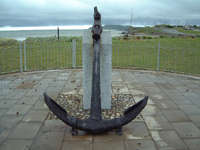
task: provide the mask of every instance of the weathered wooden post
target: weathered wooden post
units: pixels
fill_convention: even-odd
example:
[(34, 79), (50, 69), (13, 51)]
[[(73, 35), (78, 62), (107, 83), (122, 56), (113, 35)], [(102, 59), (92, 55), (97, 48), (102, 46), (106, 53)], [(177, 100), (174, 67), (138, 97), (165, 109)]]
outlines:
[(58, 41), (59, 39), (59, 27), (57, 27), (57, 31)]

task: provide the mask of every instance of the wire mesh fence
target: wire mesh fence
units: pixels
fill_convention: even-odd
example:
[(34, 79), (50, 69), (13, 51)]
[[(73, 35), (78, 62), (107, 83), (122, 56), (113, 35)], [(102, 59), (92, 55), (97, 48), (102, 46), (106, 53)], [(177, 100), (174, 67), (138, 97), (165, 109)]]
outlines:
[[(196, 75), (200, 75), (200, 43), (193, 44), (181, 42), (169, 42), (165, 41), (159, 42), (152, 40), (143, 41), (133, 40), (128, 41), (122, 40), (113, 40), (112, 47), (112, 67), (129, 68), (148, 69), (160, 71), (168, 71), (180, 73)], [(28, 40), (21, 42), (16, 41), (12, 41), (5, 43), (0, 43), (0, 74), (15, 72), (19, 72), (35, 70), (52, 69), (63, 68), (71, 68), (82, 67), (82, 40), (70, 40), (66, 39), (60, 40), (53, 40)]]
[(171, 43), (166, 41), (164, 42), (156, 42), (152, 40), (148, 41), (119, 41), (113, 42), (113, 54), (112, 59), (113, 67), (137, 68), (141, 69), (145, 69), (168, 71), (180, 73), (196, 75), (200, 75), (200, 45), (199, 43), (193, 44), (192, 45), (188, 42), (184, 43), (176, 42)]
[(117, 42), (113, 42), (113, 52), (112, 61), (113, 67), (125, 67), (145, 69), (152, 69), (156, 70), (157, 64), (157, 58), (158, 44), (153, 41), (147, 41), (149, 42), (143, 41), (115, 41)]
[(26, 42), (23, 44), (27, 46), (23, 47), (25, 48), (24, 52), (27, 54), (25, 54), (26, 58), (26, 61), (24, 61), (25, 67), (26, 65), (26, 70), (35, 70), (48, 69), (61, 68), (65, 68), (72, 67), (72, 55), (73, 51), (72, 46), (70, 42), (64, 41), (54, 40), (56, 41), (42, 41)]
[(161, 44), (160, 53), (160, 61), (159, 66), (160, 64), (160, 70), (166, 71), (170, 71), (174, 72), (183, 73), (187, 74), (200, 75), (200, 45), (198, 44), (194, 44), (192, 45), (189, 43), (188, 42), (184, 43), (177, 42), (173, 43), (166, 42)]
[(1, 43), (0, 50), (0, 73), (4, 73), (11, 72), (19, 71), (20, 69), (20, 43), (16, 41), (11, 41), (8, 43)]

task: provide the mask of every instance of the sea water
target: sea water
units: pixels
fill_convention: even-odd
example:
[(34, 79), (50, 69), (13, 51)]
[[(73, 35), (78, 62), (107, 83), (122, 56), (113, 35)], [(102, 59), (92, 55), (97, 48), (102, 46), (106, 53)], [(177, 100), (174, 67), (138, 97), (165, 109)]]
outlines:
[[(20, 41), (24, 40), (28, 37), (50, 37), (57, 36), (57, 27), (52, 28), (48, 27), (37, 27), (33, 28), (29, 27), (19, 27), (15, 28), (0, 28), (0, 38), (10, 38), (15, 39)], [(75, 36), (79, 37), (83, 35), (83, 31), (86, 30), (91, 30), (89, 29), (77, 29), (71, 28), (60, 28), (59, 31), (59, 36)], [(113, 30), (109, 30), (111, 31), (111, 35), (112, 37), (119, 36), (122, 32), (123, 31)]]

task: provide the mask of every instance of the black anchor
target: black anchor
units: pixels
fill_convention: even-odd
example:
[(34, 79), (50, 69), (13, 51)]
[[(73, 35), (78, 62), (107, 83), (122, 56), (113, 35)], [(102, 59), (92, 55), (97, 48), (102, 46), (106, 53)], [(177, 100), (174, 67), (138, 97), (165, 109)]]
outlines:
[(122, 132), (121, 130), (123, 125), (125, 125), (134, 119), (142, 110), (146, 105), (147, 104), (148, 96), (147, 96), (142, 100), (130, 107), (126, 110), (125, 109), (124, 114), (125, 115), (120, 118), (116, 118), (109, 120), (103, 120), (101, 114), (101, 101), (100, 92), (101, 94), (100, 87), (100, 41), (102, 29), (101, 22), (101, 14), (98, 12), (97, 7), (94, 7), (94, 24), (92, 28), (93, 35), (94, 53), (93, 69), (92, 82), (92, 91), (91, 104), (91, 108), (90, 117), (87, 119), (81, 119), (69, 116), (66, 110), (63, 108), (52, 99), (45, 93), (44, 94), (45, 101), (50, 110), (61, 120), (68, 125), (72, 127), (72, 135), (76, 135), (76, 131), (77, 129), (85, 131), (89, 133), (95, 134), (110, 131), (114, 129), (117, 129), (117, 133), (121, 136)]

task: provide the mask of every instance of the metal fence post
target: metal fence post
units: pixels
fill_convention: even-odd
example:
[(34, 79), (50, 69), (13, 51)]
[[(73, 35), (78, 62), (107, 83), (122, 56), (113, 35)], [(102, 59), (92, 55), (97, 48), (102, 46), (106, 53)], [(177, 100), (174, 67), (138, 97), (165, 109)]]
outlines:
[(76, 39), (73, 39), (73, 58), (72, 62), (73, 60), (73, 66), (75, 70), (76, 68)]
[(24, 41), (24, 69), (26, 72), (26, 41)]
[(2, 71), (1, 70), (1, 60), (0, 63), (0, 75)]
[(158, 47), (158, 52), (157, 65), (157, 72), (159, 72), (159, 68), (160, 60), (160, 42), (159, 40)]
[(23, 72), (22, 63), (22, 42), (20, 40), (20, 68), (21, 72)]

